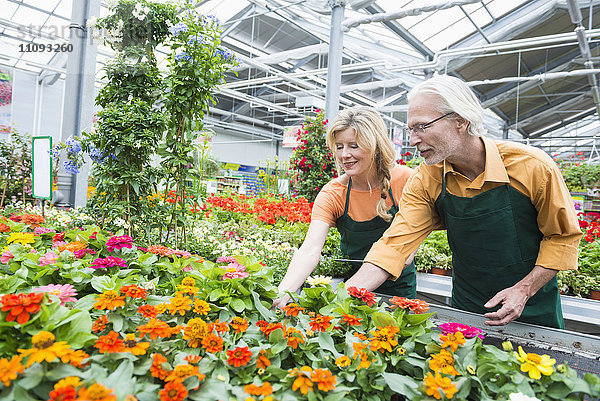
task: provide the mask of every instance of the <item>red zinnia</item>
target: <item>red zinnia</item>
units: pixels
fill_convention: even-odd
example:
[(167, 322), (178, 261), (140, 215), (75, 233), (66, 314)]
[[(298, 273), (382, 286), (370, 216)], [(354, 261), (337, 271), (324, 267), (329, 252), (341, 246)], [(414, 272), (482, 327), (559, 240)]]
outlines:
[(243, 347), (238, 347), (233, 350), (228, 350), (227, 353), (228, 357), (227, 362), (231, 365), (235, 367), (239, 367), (243, 365), (247, 365), (251, 359), (252, 353), (247, 346)]
[(349, 287), (347, 290), (349, 295), (362, 300), (364, 302), (370, 307), (375, 305), (376, 303), (375, 299), (375, 295), (371, 292), (364, 288)]
[(187, 390), (180, 380), (175, 380), (173, 381), (169, 381), (162, 390), (159, 391), (160, 401), (184, 401), (188, 394)]
[(324, 331), (331, 326), (331, 325), (330, 321), (334, 318), (331, 316), (323, 316), (319, 314), (316, 315), (318, 316), (311, 318), (310, 322), (311, 330), (316, 331)]
[(138, 313), (142, 314), (143, 317), (150, 318), (156, 317), (158, 313), (158, 311), (155, 306), (151, 305), (141, 305), (137, 310)]
[(99, 349), (100, 353), (116, 353), (125, 351), (124, 343), (117, 332), (111, 330), (108, 335), (100, 336), (96, 342), (95, 347)]
[(2, 312), (10, 311), (6, 317), (6, 321), (10, 322), (15, 320), (20, 324), (26, 323), (30, 318), (30, 314), (35, 314), (41, 309), (41, 303), (45, 293), (41, 292), (42, 293), (29, 293), (9, 294), (3, 295), (0, 301), (2, 305)]
[(95, 321), (92, 327), (92, 332), (96, 333), (99, 332), (103, 331), (108, 323), (108, 319), (106, 315), (102, 315)]
[(147, 294), (146, 290), (136, 285), (129, 285), (127, 286), (122, 286), (120, 290), (126, 297), (146, 299), (147, 295)]

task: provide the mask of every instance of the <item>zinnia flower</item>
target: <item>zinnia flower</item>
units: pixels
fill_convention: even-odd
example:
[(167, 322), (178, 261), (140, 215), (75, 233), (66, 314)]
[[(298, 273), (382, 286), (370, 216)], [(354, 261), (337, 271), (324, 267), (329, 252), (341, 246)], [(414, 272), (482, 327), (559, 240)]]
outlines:
[(37, 227), (34, 229), (34, 233), (40, 235), (52, 233), (55, 233), (55, 230), (49, 228), (43, 227)]
[(314, 383), (318, 383), (318, 389), (326, 392), (334, 389), (337, 382), (336, 376), (332, 375), (330, 371), (326, 369), (314, 369), (311, 374), (311, 379)]
[(269, 366), (271, 365), (271, 364), (270, 360), (266, 357), (266, 352), (264, 349), (259, 351), (259, 353), (257, 357), (257, 368), (261, 369), (265, 369)]
[(313, 391), (314, 384), (310, 377), (311, 372), (312, 374), (312, 369), (307, 366), (303, 366), (301, 369), (295, 368), (290, 371), (290, 376), (296, 377), (292, 385), (292, 390), (295, 391), (299, 389), (302, 394), (306, 395), (309, 391)]
[(464, 335), (460, 332), (455, 333), (450, 333), (446, 335), (441, 334), (440, 339), (443, 343), (441, 344), (442, 348), (450, 347), (454, 353), (459, 346), (465, 343)]
[(306, 280), (307, 283), (313, 286), (324, 285), (330, 285), (332, 281), (332, 278), (327, 276), (319, 275), (315, 275), (317, 276), (309, 276)]
[(183, 382), (186, 379), (193, 376), (197, 376), (201, 382), (205, 377), (205, 375), (199, 372), (199, 367), (194, 365), (186, 364), (181, 364), (176, 366), (173, 370), (169, 372), (164, 380), (168, 382), (173, 381)]
[(58, 259), (60, 257), (56, 253), (52, 251), (48, 251), (47, 253), (38, 259), (38, 262), (40, 266), (44, 266), (46, 265), (55, 263)]
[(105, 258), (99, 258), (95, 259), (90, 267), (94, 269), (106, 268), (118, 266), (116, 267), (127, 267), (127, 263), (124, 259), (110, 256)]
[(159, 337), (164, 338), (168, 338), (172, 335), (172, 331), (170, 326), (166, 322), (159, 320), (155, 318), (151, 318), (149, 322), (146, 325), (138, 326), (137, 331), (142, 332), (140, 338), (143, 338), (147, 333), (153, 341), (154, 340)]
[(121, 236), (113, 236), (107, 240), (106, 245), (108, 252), (112, 252), (115, 250), (119, 250), (123, 248), (127, 248), (131, 249), (133, 245), (133, 241), (132, 237), (125, 235)]
[(333, 316), (323, 316), (319, 314), (316, 315), (318, 316), (311, 318), (310, 322), (311, 330), (316, 331), (324, 331), (331, 326), (330, 322), (333, 318)]
[(428, 304), (424, 301), (417, 299), (410, 299), (402, 297), (395, 296), (390, 299), (390, 303), (393, 303), (389, 307), (390, 309), (394, 309), (398, 307), (402, 309), (407, 309), (416, 314), (423, 314), (429, 310)]
[(20, 324), (26, 323), (30, 318), (30, 314), (36, 314), (41, 308), (41, 303), (44, 297), (44, 293), (21, 293), (17, 294), (8, 294), (4, 295), (0, 298), (0, 302), (2, 305), (2, 312), (10, 311), (6, 317), (6, 321), (10, 322), (15, 320)]
[(168, 381), (163, 389), (159, 391), (160, 401), (182, 401), (186, 399), (188, 392), (184, 385), (179, 381)]
[(136, 299), (138, 298), (142, 299), (146, 299), (147, 297), (147, 291), (144, 289), (135, 285), (129, 285), (127, 286), (122, 286), (120, 290), (121, 293), (128, 297)]
[(163, 368), (163, 363), (167, 363), (167, 359), (161, 354), (156, 353), (158, 354), (153, 354), (153, 361), (150, 369), (151, 373), (151, 376), (158, 378), (162, 380), (167, 376), (168, 372), (164, 369)]
[(143, 315), (141, 316), (148, 318), (152, 318), (157, 316), (158, 312), (155, 306), (151, 305), (142, 305), (138, 307), (137, 312), (141, 314)]
[(75, 387), (71, 386), (62, 386), (57, 388), (56, 388), (49, 393), (49, 397), (50, 397), (48, 401), (73, 401), (77, 400), (77, 391)]
[(223, 339), (219, 336), (215, 334), (210, 333), (201, 340), (202, 347), (206, 349), (206, 351), (214, 354), (223, 351)]
[(187, 296), (178, 295), (171, 298), (168, 307), (172, 315), (178, 313), (182, 316), (184, 316), (187, 310), (191, 310), (193, 301)]
[(362, 300), (364, 302), (370, 307), (375, 305), (376, 304), (375, 295), (371, 292), (365, 289), (366, 288), (349, 287), (347, 290), (349, 295)]
[(525, 353), (522, 347), (519, 345), (518, 352), (514, 354), (521, 364), (521, 371), (529, 374), (529, 377), (533, 379), (539, 380), (542, 374), (548, 376), (552, 374), (554, 370), (553, 365), (555, 364), (556, 360), (545, 354), (541, 355), (533, 353)]
[(458, 390), (456, 386), (452, 384), (450, 378), (440, 376), (440, 373), (435, 373), (435, 378), (429, 371), (424, 380), (426, 387), (427, 385), (426, 394), (432, 396), (437, 399), (441, 399), (440, 389), (445, 395), (450, 400)]
[(99, 332), (103, 331), (108, 323), (108, 319), (106, 315), (103, 315), (96, 319), (96, 320), (93, 324), (92, 328), (92, 332), (96, 333)]
[(247, 330), (248, 326), (248, 321), (240, 317), (236, 316), (235, 316), (230, 324), (230, 325), (236, 332), (241, 333), (245, 332)]
[(222, 278), (222, 280), (228, 279), (243, 278), (248, 277), (250, 273), (246, 272), (246, 271), (244, 266), (236, 262), (231, 262), (226, 268), (225, 266), (225, 271), (226, 271)]
[(99, 401), (115, 401), (118, 399), (112, 393), (112, 389), (108, 389), (103, 385), (99, 383), (95, 383), (87, 388), (83, 387), (79, 389), (79, 396), (78, 400)]
[(117, 353), (125, 351), (124, 343), (117, 332), (111, 330), (108, 335), (102, 336), (99, 337), (94, 347), (98, 348), (100, 353)]
[(6, 387), (10, 386), (11, 381), (15, 380), (18, 374), (24, 372), (24, 366), (21, 364), (22, 356), (17, 356), (15, 355), (9, 360), (5, 358), (0, 358), (0, 380), (4, 385)]
[(78, 300), (74, 297), (78, 294), (72, 284), (62, 284), (60, 285), (50, 284), (45, 286), (34, 288), (34, 291), (38, 291), (45, 292), (58, 297), (62, 306), (63, 306), (68, 302), (75, 302)]
[(4, 264), (8, 264), (10, 260), (14, 258), (14, 255), (8, 250), (7, 250), (3, 252), (0, 258), (0, 263)]
[(468, 339), (477, 336), (483, 340), (484, 336), (482, 330), (478, 328), (454, 322), (446, 323), (440, 325), (439, 327), (442, 331), (443, 334), (455, 333), (460, 331), (464, 336), (464, 337)]
[(9, 234), (8, 238), (6, 240), (7, 244), (16, 243), (20, 243), (21, 245), (25, 245), (34, 243), (35, 241), (36, 234), (32, 233), (13, 232)]
[(117, 292), (113, 290), (108, 290), (96, 297), (96, 303), (94, 304), (94, 308), (103, 310), (104, 309), (113, 310), (117, 308), (125, 305), (125, 296), (119, 296)]
[(345, 367), (350, 366), (351, 362), (350, 358), (348, 356), (344, 355), (336, 359), (335, 364), (339, 367)]
[(248, 364), (251, 358), (252, 354), (247, 345), (243, 347), (238, 347), (233, 350), (228, 350), (227, 353), (228, 358), (227, 361), (231, 366), (237, 367), (244, 366)]
[(135, 337), (133, 333), (126, 334), (126, 338), (123, 342), (123, 346), (124, 348), (122, 352), (129, 352), (135, 355), (144, 355), (151, 344), (147, 342), (138, 342)]
[(294, 349), (295, 349), (299, 346), (298, 345), (305, 342), (304, 338), (301, 332), (293, 327), (290, 327), (285, 330), (285, 335), (287, 338), (287, 345), (290, 346)]
[(33, 347), (30, 349), (18, 349), (19, 353), (24, 357), (28, 357), (26, 367), (30, 367), (33, 363), (46, 361), (51, 362), (58, 358), (62, 358), (72, 350), (70, 348), (65, 341), (55, 342), (55, 336), (50, 332), (46, 331), (42, 331), (32, 337), (32, 343)]
[(353, 315), (349, 315), (345, 313), (342, 316), (342, 322), (350, 326), (360, 325), (361, 323), (362, 318), (358, 318), (357, 316)]
[(433, 354), (432, 358), (429, 362), (429, 366), (432, 371), (455, 376), (460, 374), (454, 367), (455, 360), (452, 354), (447, 350), (442, 348), (438, 354)]
[(254, 385), (256, 384), (251, 384), (244, 386), (244, 391), (249, 394), (251, 395), (255, 395), (259, 396), (262, 395), (266, 396), (272, 394), (273, 390), (272, 386), (269, 382), (265, 382), (260, 386)]
[(374, 336), (371, 338), (369, 338), (371, 350), (384, 352), (384, 350), (391, 352), (393, 347), (399, 343), (395, 339), (396, 334), (399, 332), (399, 328), (394, 326), (387, 326), (383, 328), (378, 326), (377, 330), (369, 331)]
[(304, 307), (300, 307), (297, 303), (289, 303), (289, 304), (282, 308), (285, 312), (287, 316), (291, 316), (295, 317), (298, 316), (299, 312), (303, 311), (306, 309)]

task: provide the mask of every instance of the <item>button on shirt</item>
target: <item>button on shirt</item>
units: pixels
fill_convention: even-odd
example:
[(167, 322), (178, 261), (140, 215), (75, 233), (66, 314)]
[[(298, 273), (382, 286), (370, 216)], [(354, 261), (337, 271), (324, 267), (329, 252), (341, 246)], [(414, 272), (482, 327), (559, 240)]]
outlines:
[(530, 199), (538, 213), (537, 221), (539, 230), (543, 235), (536, 264), (546, 268), (558, 270), (571, 270), (577, 268), (578, 245), (582, 235), (578, 222), (572, 199), (556, 164), (549, 156), (540, 149), (512, 142), (498, 141), (482, 138), (485, 148), (486, 158), (484, 171), (472, 181), (460, 173), (454, 170), (451, 164), (445, 161), (431, 166), (421, 164), (407, 183), (404, 189), (400, 204), (400, 210), (394, 219), (392, 224), (379, 241), (375, 243), (364, 260), (389, 272), (394, 280), (398, 278), (408, 257), (432, 231), (446, 228), (437, 212), (434, 205), (442, 189), (442, 173), (446, 178), (447, 191), (456, 196), (465, 197), (472, 197), (502, 185), (508, 184)]

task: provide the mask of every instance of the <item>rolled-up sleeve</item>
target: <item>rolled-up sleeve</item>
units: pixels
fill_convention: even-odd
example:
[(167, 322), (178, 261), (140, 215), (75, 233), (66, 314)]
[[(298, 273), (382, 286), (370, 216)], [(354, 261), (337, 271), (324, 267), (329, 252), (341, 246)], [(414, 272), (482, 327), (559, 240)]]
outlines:
[(543, 235), (536, 264), (546, 268), (558, 270), (570, 270), (577, 269), (578, 251), (578, 246), (582, 236), (572, 199), (559, 170), (555, 165), (545, 165), (546, 169), (539, 177), (539, 189), (532, 200), (538, 212), (538, 227)]

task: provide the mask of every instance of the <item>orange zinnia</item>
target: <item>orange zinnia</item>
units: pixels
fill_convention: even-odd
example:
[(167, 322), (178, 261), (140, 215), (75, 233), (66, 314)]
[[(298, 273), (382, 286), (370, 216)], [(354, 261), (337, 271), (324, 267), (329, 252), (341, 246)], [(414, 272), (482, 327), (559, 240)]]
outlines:
[(333, 318), (333, 316), (323, 316), (319, 314), (316, 315), (318, 316), (311, 318), (310, 322), (311, 330), (316, 331), (324, 331), (331, 326), (330, 322)]
[(369, 338), (371, 350), (384, 352), (384, 350), (391, 352), (394, 346), (398, 345), (398, 343), (395, 339), (396, 334), (399, 332), (399, 328), (394, 326), (387, 326), (383, 328), (378, 325), (378, 329), (369, 332), (374, 336), (371, 338)]
[(113, 290), (109, 290), (96, 297), (96, 302), (93, 307), (101, 310), (105, 309), (112, 310), (125, 305), (125, 296), (119, 296), (117, 292)]
[(429, 362), (429, 366), (432, 371), (455, 376), (460, 374), (454, 367), (455, 360), (451, 352), (447, 350), (442, 348), (438, 354), (433, 354), (432, 358)]
[(271, 365), (271, 364), (270, 360), (266, 357), (266, 351), (264, 350), (260, 350), (258, 355), (257, 358), (257, 368), (260, 369), (265, 369), (269, 366)]
[(287, 345), (293, 347), (291, 348), (295, 349), (299, 346), (298, 345), (305, 342), (304, 338), (301, 332), (293, 327), (289, 327), (285, 332), (285, 334), (287, 338)]
[(265, 382), (260, 386), (258, 386), (254, 384), (250, 384), (245, 386), (244, 389), (245, 392), (252, 395), (262, 395), (266, 396), (272, 394), (273, 390), (272, 386), (269, 382)]
[(241, 333), (245, 332), (247, 330), (248, 326), (248, 321), (240, 317), (237, 316), (233, 318), (231, 323), (230, 324), (230, 325), (236, 332)]
[(108, 335), (100, 336), (96, 342), (95, 347), (99, 349), (100, 353), (115, 353), (124, 352), (125, 348), (123, 340), (119, 336), (119, 334), (111, 330)]
[(147, 291), (144, 289), (135, 285), (129, 285), (127, 286), (122, 286), (120, 290), (120, 292), (126, 296), (125, 297), (146, 299), (147, 297)]
[(464, 336), (462, 332), (456, 332), (454, 333), (449, 333), (446, 335), (440, 334), (440, 339), (443, 343), (441, 344), (442, 348), (450, 347), (454, 353), (459, 346), (464, 344), (465, 342)]
[(21, 364), (22, 356), (13, 356), (10, 360), (3, 358), (0, 359), (0, 380), (4, 385), (6, 387), (10, 386), (11, 381), (15, 380), (17, 378), (17, 374), (23, 373), (25, 367)]
[(171, 327), (165, 322), (152, 317), (146, 325), (138, 326), (137, 331), (142, 332), (140, 338), (143, 338), (147, 333), (152, 340), (153, 340), (159, 337), (162, 338), (167, 338), (171, 337), (172, 333)]
[(188, 347), (196, 348), (201, 345), (202, 340), (207, 336), (210, 331), (207, 324), (200, 318), (194, 318), (189, 320), (187, 326), (185, 326), (184, 331), (183, 339), (188, 341)]
[(227, 323), (228, 322), (219, 322), (219, 319), (216, 320), (216, 321), (210, 324), (211, 326), (211, 331), (213, 327), (217, 332), (218, 333), (222, 333), (229, 332), (229, 327)]
[(198, 299), (194, 299), (194, 306), (193, 311), (198, 314), (203, 315), (207, 315), (210, 311), (210, 306), (206, 301)]
[(58, 249), (61, 252), (65, 250), (67, 250), (73, 253), (74, 253), (79, 250), (86, 249), (87, 245), (84, 243), (80, 241), (73, 241), (66, 244), (59, 246)]
[(344, 355), (336, 359), (335, 364), (339, 367), (345, 367), (350, 366), (351, 362), (350, 358), (348, 356)]
[(124, 347), (123, 351), (132, 353), (134, 355), (144, 355), (151, 344), (147, 342), (138, 342), (135, 337), (133, 333), (126, 334), (126, 338), (123, 342)]
[(172, 254), (173, 252), (172, 250), (168, 248), (161, 245), (152, 245), (146, 249), (148, 252), (162, 256), (168, 256)]
[(78, 400), (99, 401), (115, 401), (117, 400), (116, 396), (112, 395), (112, 389), (108, 389), (103, 385), (99, 383), (96, 383), (87, 388), (83, 387), (79, 389), (79, 396)]
[(64, 363), (68, 363), (75, 367), (79, 368), (83, 368), (84, 366), (83, 360), (89, 358), (89, 354), (81, 350), (76, 350), (68, 349), (61, 357), (61, 361)]
[(49, 393), (49, 397), (50, 397), (48, 401), (73, 401), (77, 400), (77, 391), (74, 387), (69, 385), (69, 386), (62, 387), (56, 388)]
[(451, 382), (450, 378), (444, 377), (439, 374), (441, 373), (436, 373), (434, 377), (429, 371), (426, 377), (425, 376), (424, 382), (427, 387), (426, 392), (427, 395), (432, 396), (437, 399), (441, 399), (440, 389), (442, 390), (447, 398), (449, 399), (453, 398), (454, 393), (458, 391), (457, 387), (453, 384)]
[(171, 381), (166, 383), (165, 387), (159, 391), (160, 401), (182, 401), (186, 399), (188, 392), (184, 385), (179, 381)]
[[(267, 323), (267, 324), (263, 326), (259, 326), (259, 330), (266, 336), (268, 337), (270, 333), (278, 329), (282, 329), (283, 330), (284, 328), (281, 322), (276, 322), (278, 323)], [(257, 326), (259, 322), (257, 322)]]
[(103, 331), (108, 323), (108, 319), (106, 315), (103, 315), (98, 318), (97, 318), (92, 327), (92, 332), (96, 333), (99, 332)]
[(158, 312), (156, 308), (152, 305), (142, 305), (138, 307), (137, 312), (141, 314), (142, 314), (143, 317), (148, 318), (152, 318), (157, 316)]
[(168, 373), (164, 380), (168, 382), (171, 381), (177, 381), (182, 382), (186, 379), (193, 376), (197, 376), (201, 382), (205, 377), (205, 375), (199, 372), (199, 367), (194, 365), (186, 364), (181, 364), (176, 366), (173, 370)]
[(169, 311), (173, 315), (178, 313), (182, 316), (184, 316), (187, 310), (192, 310), (192, 300), (188, 296), (184, 296), (180, 294), (176, 295), (178, 296), (172, 297), (168, 306)]
[(326, 392), (334, 389), (337, 382), (337, 378), (327, 369), (314, 369), (311, 374), (311, 379), (314, 383), (318, 383), (318, 389)]
[(287, 316), (291, 316), (295, 317), (298, 316), (299, 312), (303, 311), (306, 309), (304, 307), (300, 307), (297, 303), (291, 303), (282, 308), (285, 312)]
[(215, 334), (211, 333), (203, 338), (201, 343), (203, 348), (205, 348), (207, 352), (213, 353), (217, 353), (223, 351), (223, 339), (219, 336)]
[(307, 366), (303, 366), (301, 369), (295, 368), (290, 371), (290, 375), (293, 377), (297, 376), (292, 385), (292, 390), (295, 391), (299, 389), (302, 394), (306, 395), (309, 390), (313, 392), (313, 383), (309, 375), (312, 373), (312, 369)]
[(197, 355), (188, 355), (183, 359), (189, 363), (193, 364), (197, 364), (202, 358), (201, 356)]
[(30, 314), (36, 314), (41, 308), (41, 303), (44, 297), (44, 292), (39, 293), (30, 293), (8, 294), (4, 295), (0, 298), (0, 302), (2, 305), (2, 312), (10, 311), (9, 312), (6, 317), (6, 321), (10, 322), (15, 320), (20, 324), (26, 323), (30, 318)]
[(345, 313), (342, 316), (342, 322), (348, 325), (349, 326), (353, 326), (360, 325), (361, 323), (362, 318), (358, 318), (357, 316), (353, 315), (349, 315)]
[(167, 359), (161, 354), (157, 353), (153, 355), (153, 361), (150, 370), (152, 376), (158, 378), (162, 380), (167, 376), (168, 372), (165, 368), (164, 370), (162, 364), (167, 363)]
[(227, 361), (229, 364), (235, 367), (238, 367), (247, 365), (251, 359), (252, 353), (249, 349), (247, 345), (243, 347), (238, 347), (233, 350), (228, 350), (227, 353), (228, 358)]

